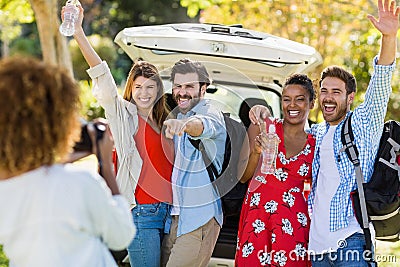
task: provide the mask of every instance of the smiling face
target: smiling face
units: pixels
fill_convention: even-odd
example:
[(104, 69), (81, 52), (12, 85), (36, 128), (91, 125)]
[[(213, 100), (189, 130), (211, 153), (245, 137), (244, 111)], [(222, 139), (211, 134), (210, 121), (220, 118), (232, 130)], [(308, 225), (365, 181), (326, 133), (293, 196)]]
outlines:
[(132, 91), (132, 98), (136, 105), (139, 112), (143, 114), (150, 114), (157, 98), (158, 87), (156, 81), (142, 76), (138, 76), (134, 81)]
[(313, 107), (313, 101), (310, 101), (310, 95), (307, 89), (301, 85), (297, 84), (289, 84), (284, 87), (282, 94), (282, 103), (283, 113), (284, 119), (286, 123), (295, 124), (302, 124), (304, 125), (308, 118), (309, 112)]
[(346, 90), (346, 85), (344, 81), (338, 78), (334, 77), (325, 77), (321, 82), (319, 98), (319, 103), (322, 110), (323, 116), (326, 122), (330, 123), (332, 125), (336, 125), (345, 118), (346, 114), (350, 109), (350, 105), (352, 104), (355, 92), (348, 94)]
[(199, 78), (197, 73), (186, 73), (184, 74), (180, 73), (176, 73), (174, 78), (172, 90), (173, 97), (176, 102), (181, 113), (185, 114), (195, 106), (203, 98), (206, 88), (206, 84), (200, 87)]
[(164, 90), (162, 81), (157, 69), (155, 66), (145, 61), (137, 61), (132, 66), (127, 79), (123, 96), (123, 99), (136, 105), (139, 112), (144, 116), (150, 116), (150, 118), (155, 120), (160, 127), (168, 112), (163, 95)]

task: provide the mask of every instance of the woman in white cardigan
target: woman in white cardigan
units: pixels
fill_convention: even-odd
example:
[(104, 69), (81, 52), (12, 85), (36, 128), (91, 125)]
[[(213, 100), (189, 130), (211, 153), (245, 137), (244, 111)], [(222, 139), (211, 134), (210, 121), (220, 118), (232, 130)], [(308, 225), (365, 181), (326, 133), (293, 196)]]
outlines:
[(79, 17), (75, 25), (75, 32), (74, 37), (83, 55), (90, 67), (88, 73), (93, 82), (93, 93), (99, 103), (104, 109), (114, 138), (118, 159), (117, 181), (120, 189), (131, 205), (133, 219), (137, 229), (137, 233), (128, 250), (131, 266), (160, 266), (160, 247), (164, 231), (164, 227), (172, 197), (172, 193), (170, 181), (173, 163), (173, 143), (164, 137), (161, 131), (163, 123), (169, 113), (166, 104), (162, 81), (155, 66), (147, 62), (141, 61), (134, 63), (128, 75), (123, 97), (118, 94), (117, 87), (106, 62), (102, 61), (90, 44), (82, 28), (83, 8), (79, 5)]

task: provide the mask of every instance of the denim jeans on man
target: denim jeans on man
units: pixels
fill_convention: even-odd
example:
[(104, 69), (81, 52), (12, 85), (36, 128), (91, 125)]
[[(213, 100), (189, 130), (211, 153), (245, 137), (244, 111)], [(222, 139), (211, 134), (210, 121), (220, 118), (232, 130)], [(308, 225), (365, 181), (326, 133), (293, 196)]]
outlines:
[(165, 221), (167, 217), (168, 204), (164, 203), (156, 203), (154, 204), (139, 204), (132, 209), (133, 220), (137, 230), (134, 238), (131, 243), (127, 248), (129, 256), (130, 263), (132, 267), (160, 267), (161, 246), (164, 230)]
[(366, 262), (364, 257), (365, 243), (365, 239), (363, 234), (359, 233), (356, 233), (345, 239), (340, 245), (340, 248), (335, 252), (328, 253), (322, 254), (311, 255), (312, 265), (314, 267), (325, 267), (329, 266), (342, 267), (359, 267), (368, 266), (367, 262)]

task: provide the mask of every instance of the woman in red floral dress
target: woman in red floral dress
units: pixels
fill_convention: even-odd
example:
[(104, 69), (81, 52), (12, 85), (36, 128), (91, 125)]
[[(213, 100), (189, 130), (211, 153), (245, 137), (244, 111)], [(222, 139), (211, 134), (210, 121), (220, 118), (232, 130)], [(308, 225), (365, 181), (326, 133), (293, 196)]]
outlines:
[[(282, 100), (284, 119), (267, 118), (260, 126), (252, 124), (248, 131), (251, 151), (246, 169), (240, 181), (245, 182), (251, 178), (247, 195), (243, 204), (239, 225), (238, 240), (235, 262), (235, 266), (276, 266), (295, 267), (310, 266), (307, 253), (309, 226), (309, 219), (306, 201), (303, 193), (305, 182), (309, 182), (311, 178), (311, 168), (315, 144), (315, 139), (303, 130), (310, 110), (313, 106), (315, 95), (311, 80), (305, 75), (295, 74), (286, 79), (283, 91)], [(276, 168), (274, 174), (263, 174), (260, 170), (262, 156), (260, 156), (264, 142), (263, 136), (260, 132), (260, 127), (268, 127), (271, 123), (275, 124), (276, 132), (280, 139), (276, 161)]]

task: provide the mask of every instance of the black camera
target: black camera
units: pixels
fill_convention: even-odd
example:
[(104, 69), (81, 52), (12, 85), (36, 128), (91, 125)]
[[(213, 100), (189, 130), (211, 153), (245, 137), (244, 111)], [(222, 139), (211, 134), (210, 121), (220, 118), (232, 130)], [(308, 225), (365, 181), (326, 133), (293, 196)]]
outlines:
[(92, 152), (93, 150), (93, 143), (91, 137), (90, 139), (89, 131), (95, 131), (95, 138), (96, 142), (97, 142), (102, 139), (106, 130), (106, 126), (100, 123), (87, 122), (83, 121), (82, 123), (81, 130), (81, 137), (79, 142), (75, 143), (74, 150), (74, 152)]

